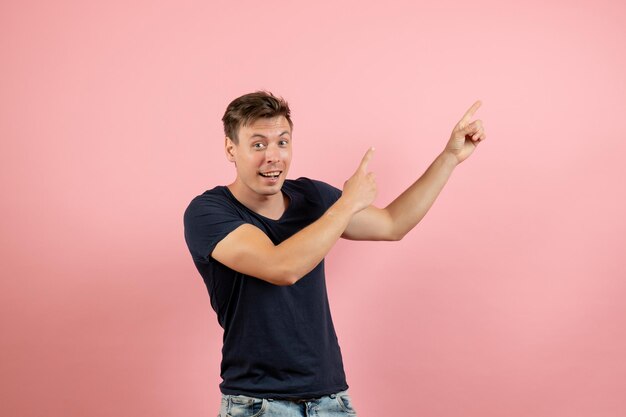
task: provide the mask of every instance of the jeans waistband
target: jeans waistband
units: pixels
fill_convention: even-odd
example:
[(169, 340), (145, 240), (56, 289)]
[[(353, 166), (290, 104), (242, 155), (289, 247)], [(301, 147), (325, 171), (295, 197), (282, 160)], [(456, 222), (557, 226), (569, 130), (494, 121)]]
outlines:
[(347, 391), (341, 391), (339, 392), (330, 394), (323, 396), (312, 398), (301, 398), (297, 397), (285, 398), (280, 398), (279, 400), (292, 402), (299, 403), (314, 401), (318, 400), (325, 397), (335, 398), (336, 396), (346, 392)]

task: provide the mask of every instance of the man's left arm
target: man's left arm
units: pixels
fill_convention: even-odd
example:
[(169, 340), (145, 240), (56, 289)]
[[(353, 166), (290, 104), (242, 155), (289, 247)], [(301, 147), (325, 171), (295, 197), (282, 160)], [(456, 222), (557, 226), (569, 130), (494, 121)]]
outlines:
[(447, 182), (455, 167), (469, 157), (480, 142), (486, 138), (481, 119), (471, 122), (472, 116), (480, 106), (481, 102), (477, 100), (454, 127), (450, 138), (443, 152), (437, 157), (420, 178), (416, 181), (390, 204), (382, 209), (371, 205), (353, 216), (342, 237), (353, 240), (400, 240), (425, 216)]

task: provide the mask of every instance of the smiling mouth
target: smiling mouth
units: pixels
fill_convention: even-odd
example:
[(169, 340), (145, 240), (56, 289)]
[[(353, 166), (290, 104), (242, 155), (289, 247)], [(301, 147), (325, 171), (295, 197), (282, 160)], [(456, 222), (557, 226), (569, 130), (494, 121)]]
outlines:
[(264, 172), (266, 173), (261, 172), (258, 174), (266, 178), (278, 178), (282, 172), (283, 171), (271, 171), (267, 172)]

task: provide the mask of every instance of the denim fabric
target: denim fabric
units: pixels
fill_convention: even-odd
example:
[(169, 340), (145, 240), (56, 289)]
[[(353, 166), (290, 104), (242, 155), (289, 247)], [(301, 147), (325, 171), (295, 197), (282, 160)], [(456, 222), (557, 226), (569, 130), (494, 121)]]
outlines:
[(222, 395), (219, 417), (340, 417), (357, 417), (356, 412), (352, 405), (351, 399), (347, 391), (342, 391), (337, 393), (314, 399), (286, 400), (256, 398), (242, 395)]

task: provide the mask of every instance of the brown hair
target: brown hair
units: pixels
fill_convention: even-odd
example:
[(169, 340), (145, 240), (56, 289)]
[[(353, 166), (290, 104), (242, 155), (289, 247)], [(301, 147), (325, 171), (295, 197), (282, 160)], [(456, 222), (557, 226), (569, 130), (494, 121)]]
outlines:
[(283, 115), (287, 120), (292, 130), (293, 124), (290, 117), (290, 110), (287, 102), (281, 97), (275, 97), (271, 92), (265, 91), (258, 91), (256, 92), (247, 94), (237, 98), (229, 104), (222, 119), (223, 122), (225, 135), (231, 139), (236, 145), (238, 142), (238, 134), (240, 126), (246, 126), (261, 118), (271, 118)]

